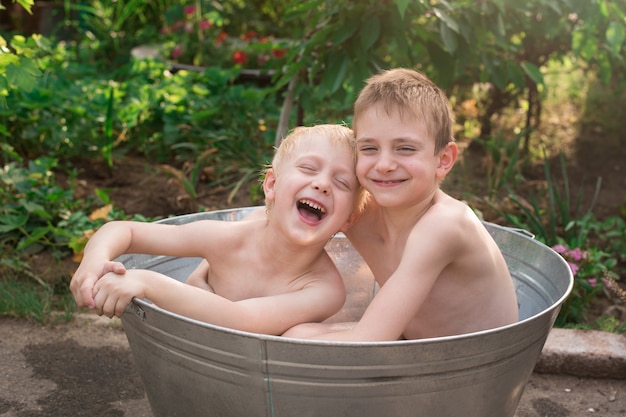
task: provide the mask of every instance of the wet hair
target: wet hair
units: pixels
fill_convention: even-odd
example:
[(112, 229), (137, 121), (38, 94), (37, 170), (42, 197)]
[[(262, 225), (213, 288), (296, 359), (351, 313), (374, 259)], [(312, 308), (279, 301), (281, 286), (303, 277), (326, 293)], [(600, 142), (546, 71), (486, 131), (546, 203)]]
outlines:
[(435, 154), (454, 140), (453, 131), (454, 118), (447, 98), (443, 91), (425, 75), (417, 71), (404, 68), (397, 68), (384, 71), (367, 79), (366, 85), (360, 93), (355, 103), (354, 108), (353, 128), (357, 133), (359, 121), (367, 110), (379, 104), (388, 115), (397, 110), (402, 118), (411, 117), (425, 124), (426, 130), (435, 140)]
[[(294, 157), (297, 152), (298, 145), (304, 140), (314, 140), (322, 138), (329, 140), (333, 146), (345, 145), (352, 153), (353, 162), (356, 167), (356, 141), (353, 130), (344, 125), (336, 124), (321, 124), (308, 127), (301, 126), (294, 128), (281, 142), (276, 150), (271, 164), (267, 166), (263, 173), (262, 178), (264, 178), (268, 169), (272, 168), (277, 178), (280, 174), (282, 164), (286, 161)], [(358, 194), (356, 200), (356, 209), (361, 209), (365, 200), (365, 190), (359, 185)], [(272, 204), (266, 201), (267, 209), (270, 209)]]

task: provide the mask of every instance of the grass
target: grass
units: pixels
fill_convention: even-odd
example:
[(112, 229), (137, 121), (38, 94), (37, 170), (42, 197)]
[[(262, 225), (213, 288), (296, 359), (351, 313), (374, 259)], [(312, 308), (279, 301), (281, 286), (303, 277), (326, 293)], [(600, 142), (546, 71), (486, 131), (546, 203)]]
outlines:
[[(71, 294), (67, 293), (56, 294), (53, 286), (36, 284), (15, 278), (0, 280), (0, 299), (2, 302), (0, 305), (0, 316), (20, 318), (24, 318), (43, 324), (51, 321), (54, 316), (56, 320), (67, 321), (73, 318), (75, 306)], [(54, 315), (52, 314), (59, 311), (63, 313), (60, 315)]]

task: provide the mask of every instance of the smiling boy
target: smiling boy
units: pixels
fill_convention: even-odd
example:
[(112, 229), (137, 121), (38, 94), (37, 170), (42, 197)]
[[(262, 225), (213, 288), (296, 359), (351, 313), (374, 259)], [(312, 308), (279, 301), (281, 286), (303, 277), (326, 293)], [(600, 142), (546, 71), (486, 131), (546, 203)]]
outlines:
[(512, 280), (501, 252), (481, 222), (468, 206), (443, 192), (439, 186), (456, 162), (458, 149), (452, 134), (453, 119), (449, 103), (443, 92), (424, 75), (416, 71), (401, 68), (383, 72), (370, 78), (355, 103), (353, 126), (357, 140), (357, 178), (370, 195), (363, 213), (355, 224), (346, 231), (347, 236), (371, 269), (380, 288), (358, 323), (333, 325), (323, 324), (303, 324), (287, 332), (285, 336), (340, 340), (367, 341), (427, 338), (462, 334), (489, 329), (517, 322), (518, 307)]
[[(121, 316), (132, 297), (147, 298), (160, 307), (194, 319), (240, 330), (278, 335), (298, 323), (322, 321), (338, 311), (345, 301), (345, 290), (341, 276), (323, 247), (338, 230), (344, 230), (353, 222), (361, 191), (355, 175), (355, 143), (352, 131), (347, 127), (336, 125), (320, 125), (296, 128), (282, 143), (264, 177), (263, 186), (267, 207), (266, 214), (237, 222), (204, 220), (181, 225), (134, 222), (111, 222), (104, 225), (88, 242), (83, 259), (71, 282), (70, 287), (79, 306), (89, 306), (99, 314)], [(112, 260), (125, 253), (140, 253), (181, 257), (200, 257), (208, 261), (207, 273), (191, 286), (150, 270), (126, 270), (123, 265)]]

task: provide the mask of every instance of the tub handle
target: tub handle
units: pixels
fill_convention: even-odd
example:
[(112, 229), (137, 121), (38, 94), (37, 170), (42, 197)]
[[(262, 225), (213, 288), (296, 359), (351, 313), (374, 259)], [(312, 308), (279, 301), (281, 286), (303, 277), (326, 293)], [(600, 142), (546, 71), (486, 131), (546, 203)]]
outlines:
[(131, 302), (128, 307), (129, 307), (132, 313), (136, 315), (139, 319), (144, 320), (145, 318), (145, 312), (141, 307), (141, 306), (137, 304), (134, 299)]

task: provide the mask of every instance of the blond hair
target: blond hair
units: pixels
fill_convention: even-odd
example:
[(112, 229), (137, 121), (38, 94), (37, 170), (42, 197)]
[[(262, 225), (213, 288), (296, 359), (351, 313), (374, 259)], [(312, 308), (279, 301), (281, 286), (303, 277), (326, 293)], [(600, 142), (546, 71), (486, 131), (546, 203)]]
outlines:
[(412, 117), (425, 124), (428, 134), (435, 138), (435, 154), (454, 140), (453, 135), (454, 118), (447, 98), (443, 91), (426, 76), (418, 71), (402, 68), (397, 68), (384, 71), (367, 79), (366, 85), (360, 93), (354, 105), (353, 129), (357, 132), (359, 121), (367, 110), (376, 105), (382, 105), (384, 111), (389, 114), (394, 111), (399, 111), (401, 118)]
[[(333, 146), (345, 146), (352, 152), (352, 161), (356, 166), (356, 140), (353, 130), (344, 125), (336, 124), (321, 124), (308, 127), (300, 126), (295, 128), (284, 138), (276, 149), (275, 154), (270, 165), (264, 170), (262, 177), (264, 177), (268, 169), (272, 169), (277, 178), (280, 174), (282, 164), (293, 157), (299, 143), (304, 140), (314, 140), (322, 138), (330, 141)], [(365, 190), (358, 184), (356, 203), (356, 208), (361, 209), (365, 200)], [(271, 202), (266, 201), (267, 209), (271, 209)]]

